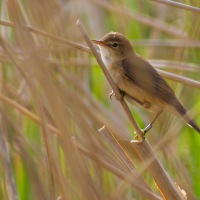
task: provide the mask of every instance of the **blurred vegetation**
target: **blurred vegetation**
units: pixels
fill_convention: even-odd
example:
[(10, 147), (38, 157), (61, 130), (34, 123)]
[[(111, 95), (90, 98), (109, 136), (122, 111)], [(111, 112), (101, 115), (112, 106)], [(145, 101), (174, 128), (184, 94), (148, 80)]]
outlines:
[[(120, 199), (146, 199), (143, 194), (138, 192), (133, 184), (129, 184), (127, 170), (112, 147), (98, 131), (104, 124), (111, 130), (133, 162), (137, 170), (156, 194), (160, 195), (151, 175), (146, 171), (146, 163), (141, 162), (136, 152), (130, 148), (129, 141), (134, 137), (134, 131), (127, 117), (116, 100), (110, 101), (109, 96), (111, 89), (98, 65), (92, 55), (78, 48), (72, 48), (60, 39), (64, 39), (80, 44), (85, 44), (76, 24), (77, 19), (81, 20), (87, 29), (91, 39), (99, 39), (108, 32), (115, 31), (123, 33), (132, 41), (136, 52), (152, 62), (156, 68), (199, 81), (200, 68), (199, 64), (200, 54), (200, 22), (199, 13), (169, 6), (152, 1), (138, 0), (99, 1), (95, 0), (7, 0), (0, 2), (0, 97), (0, 199), (40, 200), (59, 199), (82, 199)], [(164, 112), (153, 128), (148, 134), (147, 138), (163, 166), (179, 187), (185, 191), (189, 200), (200, 199), (200, 157), (199, 153), (200, 137), (193, 129), (189, 127), (179, 118)], [(177, 96), (189, 110), (196, 122), (200, 125), (200, 97), (199, 88), (191, 87), (186, 84), (176, 82), (168, 79)], [(153, 115), (136, 107), (131, 106), (132, 112), (137, 121), (142, 128), (150, 122)], [(55, 35), (57, 39), (42, 35), (24, 27), (24, 25)], [(200, 8), (200, 1), (192, 0), (181, 0), (177, 2)], [(16, 25), (4, 24), (5, 20)], [(121, 175), (127, 174), (126, 178)]]

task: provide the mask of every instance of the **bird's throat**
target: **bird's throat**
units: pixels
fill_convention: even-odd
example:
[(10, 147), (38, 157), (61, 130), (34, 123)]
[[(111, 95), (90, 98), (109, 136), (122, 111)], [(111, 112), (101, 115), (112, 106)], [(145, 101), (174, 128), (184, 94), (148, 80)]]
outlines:
[(105, 65), (107, 69), (109, 69), (116, 63), (117, 59), (115, 56), (115, 55), (112, 54), (112, 50), (111, 52), (108, 48), (100, 46), (100, 52), (102, 60)]

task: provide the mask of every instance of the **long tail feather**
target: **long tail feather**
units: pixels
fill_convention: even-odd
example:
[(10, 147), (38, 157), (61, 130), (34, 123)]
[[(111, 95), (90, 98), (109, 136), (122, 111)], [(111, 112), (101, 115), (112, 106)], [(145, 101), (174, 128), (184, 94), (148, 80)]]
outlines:
[(175, 107), (179, 114), (181, 115), (188, 125), (194, 129), (200, 134), (200, 129), (199, 127), (193, 119), (188, 115), (187, 110), (179, 101), (175, 103), (177, 104), (176, 105)]

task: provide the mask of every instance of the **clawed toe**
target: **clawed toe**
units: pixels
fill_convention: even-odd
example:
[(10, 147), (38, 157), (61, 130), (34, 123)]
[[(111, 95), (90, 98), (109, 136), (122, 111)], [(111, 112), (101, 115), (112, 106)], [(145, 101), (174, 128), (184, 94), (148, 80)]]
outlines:
[(135, 131), (135, 133), (136, 135), (132, 141), (131, 139), (131, 142), (136, 143), (140, 143), (144, 141), (146, 133), (152, 128), (152, 123), (151, 123), (144, 128), (146, 129), (141, 130), (143, 134), (143, 135), (142, 139), (139, 139), (138, 135), (137, 135)]
[(120, 97), (116, 97), (116, 96), (113, 90), (112, 90), (110, 94), (109, 95), (110, 99), (112, 100), (113, 95), (115, 98), (116, 99), (121, 102), (122, 101), (124, 97), (124, 93), (122, 92), (121, 91), (121, 96)]
[[(139, 143), (142, 143), (145, 140), (145, 134), (143, 133), (143, 136), (142, 139), (139, 139), (138, 135), (136, 134), (136, 132), (134, 132), (136, 135), (133, 140), (130, 141), (131, 143), (138, 143), (139, 144)], [(143, 131), (142, 131), (143, 132)]]
[(113, 90), (112, 90), (110, 94), (109, 95), (110, 100), (112, 100), (113, 94), (115, 97), (115, 94)]

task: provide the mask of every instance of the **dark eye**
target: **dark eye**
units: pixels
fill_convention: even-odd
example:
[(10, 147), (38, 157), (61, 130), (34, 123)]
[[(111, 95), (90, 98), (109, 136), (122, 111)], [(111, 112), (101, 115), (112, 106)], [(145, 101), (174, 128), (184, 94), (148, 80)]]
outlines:
[(115, 48), (117, 48), (119, 46), (118, 43), (114, 43), (111, 45)]

